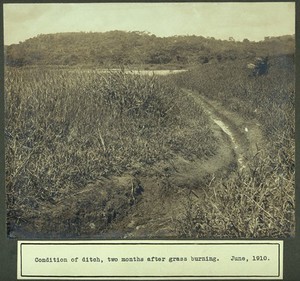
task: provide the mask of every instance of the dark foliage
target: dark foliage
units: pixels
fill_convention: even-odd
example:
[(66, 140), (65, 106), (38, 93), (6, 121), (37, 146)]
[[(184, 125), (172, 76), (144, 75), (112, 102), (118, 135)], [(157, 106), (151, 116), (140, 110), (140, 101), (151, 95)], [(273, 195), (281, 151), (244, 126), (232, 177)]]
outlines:
[(175, 36), (162, 38), (143, 32), (110, 31), (103, 33), (86, 33), (82, 32), (74, 33), (64, 33), (40, 35), (17, 44), (6, 46), (6, 64), (10, 66), (19, 66), (39, 64), (40, 65), (66, 65), (70, 66), (77, 65), (102, 66), (128, 65), (129, 64), (142, 65), (175, 64), (178, 66), (184, 66), (192, 64), (203, 64), (215, 61), (228, 61), (244, 58), (254, 58), (258, 56), (266, 56), (270, 54), (289, 54), (294, 52), (294, 36), (286, 36), (267, 38), (263, 41), (259, 42), (252, 42), (248, 40), (241, 42), (232, 40), (217, 40), (213, 38), (207, 38), (200, 36)]

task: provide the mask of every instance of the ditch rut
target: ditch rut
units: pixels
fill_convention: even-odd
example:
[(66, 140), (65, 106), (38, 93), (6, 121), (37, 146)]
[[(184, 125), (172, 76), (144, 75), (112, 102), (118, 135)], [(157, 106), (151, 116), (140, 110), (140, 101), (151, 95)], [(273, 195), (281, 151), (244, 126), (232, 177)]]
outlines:
[(164, 164), (161, 163), (156, 166), (152, 175), (141, 178), (144, 191), (140, 199), (123, 219), (117, 220), (111, 224), (103, 237), (110, 238), (128, 238), (132, 239), (136, 238), (143, 239), (176, 238), (176, 228), (177, 222), (183, 219), (189, 205), (196, 201), (205, 204), (204, 199), (204, 192), (215, 178), (226, 178), (230, 173), (237, 172), (247, 168), (247, 163), (257, 152), (263, 141), (260, 125), (254, 120), (245, 120), (234, 113), (227, 110), (220, 104), (192, 91), (187, 90), (183, 90), (183, 93), (193, 97), (194, 101), (199, 104), (210, 118), (212, 130), (220, 142), (220, 146), (213, 157), (207, 160), (195, 161), (191, 162), (178, 156), (174, 161), (172, 165), (176, 172), (169, 176), (164, 182), (163, 186), (159, 173), (155, 174), (155, 170), (158, 171), (164, 168)]

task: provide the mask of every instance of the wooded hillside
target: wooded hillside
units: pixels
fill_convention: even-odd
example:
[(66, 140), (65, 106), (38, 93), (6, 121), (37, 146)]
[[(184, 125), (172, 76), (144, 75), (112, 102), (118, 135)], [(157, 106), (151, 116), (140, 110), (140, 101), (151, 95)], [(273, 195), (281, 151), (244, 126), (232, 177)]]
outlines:
[(256, 56), (265, 56), (294, 54), (295, 45), (295, 36), (288, 35), (279, 37), (266, 37), (264, 41), (258, 42), (252, 42), (245, 38), (243, 42), (235, 41), (233, 37), (226, 40), (218, 40), (212, 37), (207, 38), (200, 36), (175, 36), (162, 38), (145, 32), (138, 32), (110, 31), (105, 33), (95, 32), (82, 32), (62, 33), (41, 35), (13, 45), (5, 46), (5, 56), (6, 64), (10, 66), (41, 65), (87, 65), (107, 67), (107, 66), (126, 65), (155, 65), (162, 64), (175, 65), (179, 68), (189, 64), (199, 64), (208, 63), (212, 61), (219, 61), (232, 60), (246, 58), (253, 58)]

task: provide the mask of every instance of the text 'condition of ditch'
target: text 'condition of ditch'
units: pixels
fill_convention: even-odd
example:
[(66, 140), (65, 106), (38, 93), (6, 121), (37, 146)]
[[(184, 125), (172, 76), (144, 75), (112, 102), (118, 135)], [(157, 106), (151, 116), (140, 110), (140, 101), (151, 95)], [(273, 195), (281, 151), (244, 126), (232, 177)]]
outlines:
[(115, 241), (106, 242), (68, 241), (42, 242), (19, 241), (18, 254), (18, 279), (53, 279), (84, 278), (93, 280), (112, 279), (127, 279), (136, 280), (161, 278), (166, 279), (170, 278), (177, 279), (183, 278), (188, 279), (201, 279), (208, 277), (212, 279), (219, 279), (231, 277), (237, 278), (244, 276), (254, 278), (269, 278), (280, 279), (282, 275), (283, 242), (279, 241), (230, 241), (167, 241)]

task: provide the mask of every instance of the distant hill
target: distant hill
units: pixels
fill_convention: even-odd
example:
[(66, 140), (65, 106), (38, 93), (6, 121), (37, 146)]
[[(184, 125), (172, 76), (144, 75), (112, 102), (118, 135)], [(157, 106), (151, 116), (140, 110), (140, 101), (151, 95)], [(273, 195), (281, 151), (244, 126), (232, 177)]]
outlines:
[(289, 35), (278, 37), (266, 37), (264, 41), (258, 42), (252, 42), (245, 38), (243, 42), (235, 41), (232, 37), (228, 40), (218, 40), (212, 37), (208, 38), (200, 36), (175, 36), (162, 38), (145, 32), (138, 32), (110, 31), (105, 33), (95, 32), (84, 33), (86, 32), (63, 33), (39, 35), (18, 44), (13, 44), (5, 47), (5, 59), (6, 65), (13, 66), (38, 65), (90, 65), (97, 66), (132, 65), (147, 65), (174, 64), (178, 66), (184, 66), (192, 64), (197, 64), (208, 63), (212, 61), (219, 61), (252, 58), (256, 56), (266, 56), (294, 54), (295, 44), (295, 35)]

